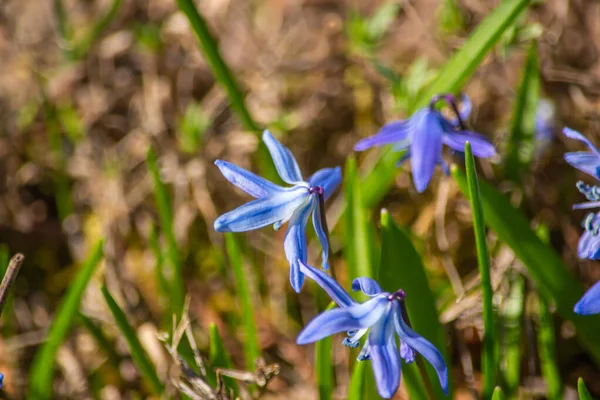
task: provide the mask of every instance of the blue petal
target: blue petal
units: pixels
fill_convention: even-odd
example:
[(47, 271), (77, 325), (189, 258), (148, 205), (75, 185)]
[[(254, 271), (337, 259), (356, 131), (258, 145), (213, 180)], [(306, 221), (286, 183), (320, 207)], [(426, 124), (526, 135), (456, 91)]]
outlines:
[(263, 134), (263, 140), (269, 151), (279, 175), (285, 183), (294, 184), (303, 181), (300, 169), (294, 157), (289, 149), (279, 143), (268, 130), (265, 130)]
[(318, 203), (318, 199), (313, 200), (317, 203), (312, 214), (313, 227), (317, 235), (322, 247), (322, 266), (324, 270), (329, 268), (328, 258), (329, 254), (329, 246), (328, 237), (322, 224), (323, 218), (327, 218), (323, 215), (321, 215), (321, 209)]
[(598, 154), (590, 152), (568, 152), (570, 153), (565, 153), (564, 157), (567, 163), (583, 172), (584, 172), (594, 177), (599, 178), (598, 169), (600, 165), (600, 157)]
[(600, 281), (594, 284), (583, 296), (575, 306), (574, 309), (575, 313), (582, 315), (590, 315), (600, 313)]
[(428, 111), (423, 113), (418, 123), (415, 122), (414, 132), (411, 147), (411, 154), (412, 174), (415, 186), (418, 192), (422, 193), (426, 189), (435, 169), (436, 164), (441, 156), (444, 118), (436, 111)]
[(397, 390), (400, 382), (401, 370), (400, 355), (396, 343), (396, 339), (394, 333), (393, 310), (399, 306), (395, 301), (388, 305), (387, 313), (375, 324), (368, 336), (369, 352), (372, 362), (372, 366), (378, 391), (381, 397), (386, 398), (391, 398)]
[(400, 142), (409, 141), (413, 125), (412, 122), (416, 115), (406, 120), (394, 121), (386, 124), (374, 135), (361, 140), (355, 144), (354, 149), (356, 151), (363, 151), (371, 147), (385, 145)]
[(346, 331), (359, 330), (373, 326), (381, 317), (386, 310), (389, 303), (387, 296), (383, 295), (369, 300), (364, 303), (352, 305), (348, 307), (337, 308), (323, 313), (314, 318), (300, 333), (296, 341), (299, 344), (308, 344), (320, 340), (333, 334)]
[(361, 290), (364, 293), (369, 296), (375, 296), (383, 292), (379, 284), (374, 280), (370, 278), (366, 277), (360, 277), (354, 279), (352, 283), (352, 290), (355, 291)]
[(583, 259), (600, 259), (600, 235), (595, 235), (591, 232), (587, 231), (581, 235), (578, 245), (578, 256)]
[(593, 143), (580, 133), (574, 130), (564, 126), (563, 130), (563, 134), (568, 137), (572, 139), (578, 140), (584, 143), (593, 152), (599, 155), (600, 155), (600, 151), (595, 147)]
[(334, 168), (328, 168), (322, 169), (314, 173), (308, 180), (309, 186), (321, 186), (324, 190), (324, 195), (325, 199), (329, 198), (341, 181), (341, 169), (339, 166)]
[(467, 131), (461, 131), (457, 132), (446, 132), (443, 136), (443, 143), (455, 150), (460, 152), (464, 152), (464, 148), (466, 141), (470, 142), (473, 154), (478, 157), (485, 158), (491, 157), (496, 154), (496, 150), (490, 140), (486, 137), (475, 132)]
[(412, 330), (404, 320), (399, 309), (394, 315), (395, 327), (401, 341), (403, 341), (414, 350), (421, 354), (434, 368), (436, 371), (442, 388), (447, 395), (448, 393), (448, 371), (444, 360), (440, 352), (434, 345)]
[(239, 232), (257, 229), (276, 222), (290, 218), (294, 211), (302, 205), (309, 197), (308, 190), (304, 187), (295, 187), (293, 188), (284, 190), (275, 195), (258, 199), (243, 205), (234, 210), (220, 216), (214, 223), (215, 230), (222, 232)]
[(283, 188), (236, 165), (222, 160), (216, 160), (215, 164), (220, 170), (224, 177), (230, 182), (247, 193), (257, 198), (261, 198), (267, 196), (275, 194), (283, 190)]
[[(464, 93), (461, 93), (461, 104), (459, 108), (459, 114), (462, 121), (466, 121), (472, 109), (472, 103), (470, 97)], [(453, 117), (448, 120), (455, 128), (459, 126), (458, 120), (453, 114)]]
[(2, 389), (3, 384), (4, 374), (2, 373), (0, 373), (0, 389)]
[(313, 280), (331, 297), (333, 301), (341, 307), (347, 307), (356, 304), (356, 303), (346, 291), (331, 277), (319, 269), (309, 266), (302, 262), (300, 262), (300, 271)]
[(290, 282), (295, 291), (299, 293), (303, 283), (304, 276), (301, 271), (298, 262), (300, 261), (305, 263), (307, 260), (307, 248), (306, 229), (308, 218), (315, 205), (316, 199), (312, 196), (308, 203), (301, 208), (296, 210), (291, 217), (284, 239), (284, 251), (291, 268), (290, 273)]

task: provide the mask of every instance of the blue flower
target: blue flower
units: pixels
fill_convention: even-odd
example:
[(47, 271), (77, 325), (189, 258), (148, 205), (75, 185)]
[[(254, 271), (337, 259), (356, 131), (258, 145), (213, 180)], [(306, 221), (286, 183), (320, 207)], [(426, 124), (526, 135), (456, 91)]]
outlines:
[[(339, 332), (348, 332), (342, 344), (354, 348), (360, 345), (359, 339), (369, 331), (367, 339), (358, 357), (358, 361), (371, 360), (378, 391), (382, 398), (391, 398), (398, 389), (401, 375), (401, 357), (407, 363), (412, 363), (415, 359), (415, 351), (424, 356), (436, 370), (441, 386), (446, 394), (448, 393), (448, 371), (443, 357), (434, 345), (412, 330), (403, 315), (404, 292), (400, 290), (393, 293), (384, 292), (374, 280), (365, 277), (353, 279), (352, 286), (353, 291), (360, 290), (371, 298), (363, 303), (357, 303), (350, 296), (335, 280), (323, 272), (300, 262), (301, 271), (320, 285), (336, 303), (340, 307), (325, 312), (314, 318), (300, 333), (297, 339), (298, 345), (312, 343)], [(398, 334), (400, 341), (400, 349), (398, 349), (394, 332)]]
[[(465, 141), (471, 142), (473, 154), (478, 157), (493, 157), (496, 153), (495, 148), (487, 138), (477, 133), (465, 130), (462, 121), (469, 115), (471, 108), (471, 102), (467, 96), (463, 95), (463, 110), (459, 112), (452, 95), (435, 96), (428, 107), (422, 108), (413, 114), (409, 119), (391, 122), (383, 126), (377, 134), (359, 141), (353, 148), (357, 151), (363, 151), (371, 147), (392, 144), (395, 151), (407, 150), (397, 165), (400, 165), (410, 157), (411, 159), (413, 181), (418, 192), (422, 192), (426, 189), (437, 164), (441, 166), (446, 174), (450, 171), (442, 156), (442, 148), (443, 144), (458, 152), (464, 152)], [(439, 100), (444, 100), (451, 106), (457, 118), (448, 119), (434, 107)]]
[(584, 295), (575, 306), (574, 309), (575, 313), (582, 315), (590, 315), (600, 313), (600, 281), (594, 284)]
[(324, 202), (333, 192), (341, 180), (341, 171), (339, 167), (322, 169), (313, 174), (307, 181), (303, 179), (298, 165), (290, 150), (279, 143), (269, 131), (265, 131), (262, 138), (272, 157), (279, 176), (292, 187), (282, 187), (226, 161), (218, 160), (214, 162), (227, 180), (257, 199), (241, 206), (234, 210), (222, 215), (215, 220), (214, 229), (220, 232), (241, 232), (257, 229), (272, 224), (276, 230), (289, 220), (289, 224), (284, 241), (284, 250), (291, 269), (290, 274), (291, 285), (298, 293), (301, 289), (304, 279), (298, 263), (300, 261), (307, 262), (306, 224), (312, 213), (312, 223), (322, 246), (322, 266), (327, 270), (329, 248), (327, 227), (324, 212)]
[(4, 374), (2, 373), (0, 373), (0, 389), (2, 389), (3, 384)]
[(583, 172), (584, 172), (600, 180), (600, 152), (596, 146), (595, 146), (586, 138), (580, 133), (572, 129), (565, 127), (563, 130), (563, 134), (569, 138), (578, 140), (584, 143), (591, 151), (589, 152), (572, 152), (566, 153), (564, 157), (567, 163)]

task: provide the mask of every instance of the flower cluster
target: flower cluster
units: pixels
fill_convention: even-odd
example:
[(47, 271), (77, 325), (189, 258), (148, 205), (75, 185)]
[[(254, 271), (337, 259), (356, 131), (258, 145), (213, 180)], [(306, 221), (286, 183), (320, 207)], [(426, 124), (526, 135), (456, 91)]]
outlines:
[[(372, 299), (359, 304), (331, 277), (322, 271), (308, 265), (306, 230), (309, 216), (322, 248), (322, 268), (328, 270), (329, 238), (325, 214), (325, 201), (342, 181), (340, 167), (321, 169), (305, 180), (291, 151), (276, 140), (269, 131), (264, 131), (263, 140), (270, 153), (280, 178), (289, 186), (280, 186), (226, 161), (218, 160), (214, 162), (227, 180), (256, 199), (220, 216), (213, 224), (218, 232), (244, 232), (272, 225), (276, 230), (289, 221), (284, 240), (284, 251), (290, 266), (290, 282), (295, 292), (300, 292), (306, 275), (325, 290), (339, 307), (316, 316), (302, 331), (297, 338), (297, 344), (308, 344), (340, 332), (348, 332), (343, 342), (347, 347), (358, 347), (363, 336), (368, 335), (358, 357), (358, 361), (371, 360), (379, 394), (385, 398), (391, 398), (400, 386), (401, 358), (407, 363), (413, 363), (418, 352), (436, 369), (441, 387), (448, 393), (448, 371), (442, 355), (434, 345), (411, 329), (405, 309), (405, 294), (401, 289), (393, 293), (384, 292), (376, 281), (366, 277), (356, 278), (352, 284), (352, 289), (361, 291)], [(413, 181), (418, 192), (423, 192), (432, 178), (436, 165), (441, 165), (446, 173), (449, 169), (442, 157), (442, 144), (446, 145), (455, 151), (462, 152), (467, 141), (471, 143), (474, 155), (481, 157), (492, 157), (496, 152), (490, 141), (482, 135), (465, 129), (464, 120), (471, 111), (471, 102), (467, 96), (462, 96), (462, 111), (451, 94), (433, 97), (430, 105), (417, 111), (407, 120), (388, 123), (374, 136), (362, 140), (356, 144), (355, 150), (360, 151), (390, 143), (394, 149), (405, 151), (401, 162), (411, 157)], [(449, 107), (454, 117), (445, 117), (437, 107), (442, 100)], [(398, 349), (396, 334), (401, 341)]]

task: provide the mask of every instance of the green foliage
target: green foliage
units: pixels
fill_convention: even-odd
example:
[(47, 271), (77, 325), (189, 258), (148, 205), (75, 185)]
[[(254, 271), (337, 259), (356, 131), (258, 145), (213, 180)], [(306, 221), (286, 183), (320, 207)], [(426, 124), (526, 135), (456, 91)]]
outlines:
[(515, 395), (518, 389), (520, 381), (521, 341), (523, 322), (525, 279), (518, 272), (514, 272), (509, 276), (510, 286), (510, 291), (507, 297), (503, 302), (500, 312), (500, 320), (503, 332), (502, 338), (503, 360), (502, 364), (505, 387), (509, 396)]
[(506, 398), (505, 394), (504, 393), (500, 387), (496, 387), (494, 390), (492, 397), (492, 400), (505, 400)]
[(548, 389), (547, 398), (553, 400), (559, 400), (563, 398), (562, 392), (562, 386), (558, 364), (555, 352), (556, 345), (554, 324), (553, 317), (544, 298), (540, 296), (537, 302), (538, 309), (537, 322), (537, 341), (542, 375), (546, 384)]
[(78, 313), (78, 318), (84, 328), (85, 327), (95, 340), (98, 345), (101, 349), (107, 356), (109, 361), (113, 368), (119, 369), (120, 364), (120, 358), (117, 352), (116, 352), (114, 344), (108, 339), (102, 329), (87, 316), (79, 311)]
[[(387, 211), (383, 210), (381, 214), (382, 238), (381, 262), (379, 268), (378, 281), (385, 291), (394, 292), (401, 288), (406, 294), (406, 307), (412, 328), (432, 343), (439, 349), (447, 362), (448, 360), (444, 330), (440, 323), (436, 307), (436, 300), (429, 285), (425, 268), (419, 255), (413, 246), (407, 233), (396, 225)], [(424, 385), (419, 375), (418, 363), (413, 363), (403, 367), (404, 379), (412, 398), (427, 398), (427, 392), (423, 392)], [(426, 362), (425, 367), (436, 398), (444, 398), (445, 396), (438, 382), (438, 378), (435, 369)]]
[[(209, 360), (213, 369), (207, 371), (209, 381), (213, 387), (217, 384), (214, 369), (219, 368), (232, 369), (233, 365), (231, 358), (224, 345), (221, 336), (217, 327), (213, 322), (209, 329)], [(233, 378), (227, 377), (222, 377), (226, 386), (233, 389), (234, 393), (238, 393), (239, 389), (237, 383)]]
[(466, 177), (468, 190), (468, 196), (471, 203), (478, 264), (481, 284), (483, 307), (484, 335), (483, 342), (482, 364), (483, 386), (482, 390), (484, 398), (488, 398), (492, 395), (495, 385), (496, 380), (497, 362), (495, 355), (496, 332), (494, 323), (493, 292), (491, 285), (490, 270), (490, 258), (487, 247), (486, 234), (483, 218), (479, 187), (474, 158), (472, 152), (470, 143), (466, 142), (465, 149)]
[(369, 55), (375, 52), (381, 39), (394, 21), (401, 5), (396, 1), (391, 1), (387, 0), (378, 6), (371, 16), (366, 18), (362, 17), (357, 11), (351, 11), (348, 20), (346, 30), (351, 50)]
[(461, 12), (456, 0), (443, 0), (438, 16), (439, 23), (443, 31), (449, 33), (453, 33), (461, 31), (464, 27), (464, 19)]
[(202, 109), (199, 103), (192, 102), (187, 107), (184, 115), (181, 120), (178, 132), (178, 141), (179, 147), (183, 152), (191, 154), (195, 153), (200, 149), (203, 144), (204, 134), (212, 122)]
[(353, 368), (348, 390), (348, 400), (364, 400), (365, 382), (365, 377), (367, 370), (370, 366), (368, 361), (356, 361)]
[[(317, 342), (315, 346), (315, 375), (316, 377), (320, 400), (332, 400), (333, 396), (334, 386), (333, 350), (333, 337), (329, 336)], [(325, 311), (331, 310), (335, 308), (336, 304), (331, 302)]]
[(102, 287), (102, 293), (113, 316), (119, 330), (123, 335), (128, 345), (132, 357), (142, 376), (149, 385), (152, 391), (157, 395), (161, 395), (165, 389), (159, 378), (153, 365), (138, 338), (135, 330), (129, 322), (126, 315), (106, 288)]
[(577, 386), (579, 398), (581, 400), (593, 400), (593, 399), (588, 390), (582, 378), (580, 378), (582, 377), (578, 378)]
[(43, 400), (52, 398), (52, 382), (55, 364), (54, 359), (59, 348), (72, 325), (76, 317), (80, 302), (84, 292), (87, 286), (103, 256), (103, 243), (99, 242), (92, 250), (87, 260), (84, 261), (79, 272), (67, 292), (62, 302), (57, 311), (46, 338), (46, 340), (41, 346), (36, 353), (30, 370), (29, 381), (29, 391), (28, 398), (32, 398)]

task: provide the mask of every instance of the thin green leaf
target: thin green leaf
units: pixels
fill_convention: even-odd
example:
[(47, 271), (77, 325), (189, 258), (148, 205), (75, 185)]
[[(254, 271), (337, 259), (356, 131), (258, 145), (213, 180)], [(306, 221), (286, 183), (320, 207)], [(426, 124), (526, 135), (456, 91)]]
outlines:
[(260, 347), (258, 342), (253, 303), (249, 286), (249, 281), (247, 274), (242, 258), (240, 248), (233, 233), (226, 233), (225, 238), (227, 254), (234, 274), (235, 281), (238, 297), (241, 302), (241, 310), (245, 337), (243, 341), (246, 365), (249, 371), (254, 371), (255, 360), (260, 356)]
[(149, 245), (156, 259), (156, 264), (155, 268), (157, 283), (157, 285), (161, 292), (161, 299), (169, 298), (170, 294), (169, 285), (165, 277), (164, 270), (164, 258), (162, 249), (159, 242), (158, 233), (156, 228), (153, 224), (150, 229), (149, 238)]
[(52, 383), (55, 363), (54, 360), (57, 352), (75, 319), (83, 294), (96, 268), (103, 256), (103, 244), (101, 240), (93, 249), (69, 288), (62, 302), (57, 311), (54, 319), (50, 327), (46, 340), (35, 354), (30, 371), (30, 381), (29, 392), (27, 398), (43, 400), (52, 398)]
[(164, 388), (158, 376), (154, 367), (139, 340), (134, 329), (129, 322), (126, 315), (106, 288), (107, 287), (101, 287), (102, 293), (105, 299), (119, 330), (123, 335), (128, 345), (132, 358), (139, 370), (141, 375), (149, 385), (151, 389), (155, 394), (160, 395), (164, 392)]
[(468, 141), (465, 146), (465, 157), (467, 182), (469, 198), (471, 203), (476, 245), (478, 264), (481, 284), (483, 307), (484, 332), (482, 362), (482, 369), (483, 381), (482, 386), (483, 398), (488, 398), (492, 395), (495, 385), (496, 379), (497, 363), (495, 357), (495, 352), (494, 343), (496, 343), (496, 335), (494, 323), (493, 296), (490, 274), (490, 258), (487, 247), (486, 236), (478, 181), (474, 158), (472, 152), (470, 143)]
[[(545, 298), (550, 299), (555, 303), (558, 313), (565, 319), (572, 321), (578, 334), (578, 337), (600, 366), (600, 343), (597, 339), (597, 334), (600, 330), (600, 316), (580, 316), (574, 313), (573, 308), (584, 292), (583, 287), (568, 271), (561, 259), (552, 248), (546, 246), (531, 228), (529, 222), (521, 211), (512, 206), (509, 200), (492, 186), (482, 181), (480, 185), (480, 191), (485, 223), (497, 234), (499, 240), (507, 244), (526, 267), (537, 287)], [(451, 171), (463, 194), (467, 193), (467, 182), (464, 172), (454, 165)]]
[(504, 393), (500, 387), (496, 387), (494, 390), (492, 397), (492, 400), (505, 400), (506, 398), (505, 394)]
[(541, 83), (539, 62), (537, 52), (537, 47), (534, 40), (530, 47), (524, 70), (521, 85), (515, 103), (510, 134), (510, 138), (507, 144), (506, 172), (508, 177), (512, 180), (516, 182), (520, 181), (523, 173), (527, 171), (533, 159), (535, 150), (535, 121)]
[[(209, 349), (209, 360), (213, 369), (219, 368), (232, 369), (233, 365), (231, 358), (224, 345), (217, 326), (212, 322), (209, 329), (209, 338), (210, 342)], [(236, 394), (240, 391), (239, 390), (237, 383), (233, 378), (227, 377), (223, 377), (224, 382), (228, 388), (232, 388)], [(217, 383), (216, 376), (213, 370), (209, 370), (207, 371), (209, 382), (214, 387)]]
[(582, 400), (593, 400), (593, 399), (588, 390), (581, 376), (578, 380), (577, 384), (579, 399)]
[(172, 277), (170, 285), (170, 290), (172, 311), (175, 315), (179, 316), (184, 305), (185, 287), (183, 280), (183, 266), (179, 255), (179, 251), (173, 228), (173, 219), (172, 210), (167, 189), (161, 178), (156, 155), (150, 147), (147, 154), (146, 163), (151, 175), (154, 189), (154, 194), (161, 226), (162, 232), (166, 240), (166, 245), (167, 259), (172, 269)]
[(503, 371), (504, 379), (508, 395), (513, 396), (519, 387), (520, 379), (521, 345), (521, 338), (523, 330), (524, 293), (525, 285), (525, 281), (522, 275), (516, 271), (510, 279), (510, 291), (506, 299), (503, 303), (500, 312), (503, 330), (503, 355), (504, 359), (502, 365), (504, 366)]
[[(439, 349), (445, 360), (448, 360), (444, 330), (440, 322), (436, 306), (436, 301), (429, 285), (425, 268), (419, 255), (406, 232), (395, 224), (386, 209), (381, 211), (382, 240), (381, 260), (379, 270), (378, 281), (385, 291), (394, 292), (399, 289), (403, 289), (406, 294), (406, 299), (405, 303), (409, 319), (413, 329), (432, 343)], [(403, 377), (412, 398), (428, 398), (428, 392), (422, 392), (425, 388), (416, 362), (403, 367)], [(436, 371), (428, 362), (424, 364), (436, 398), (444, 398), (445, 396), (439, 383)]]
[(116, 17), (121, 4), (121, 0), (113, 0), (110, 7), (105, 14), (100, 17), (94, 24), (92, 28), (89, 30), (81, 41), (75, 45), (72, 53), (75, 58), (83, 58), (92, 46), (102, 35)]
[(365, 399), (364, 395), (365, 387), (365, 378), (366, 372), (370, 362), (364, 361), (360, 362), (355, 362), (350, 381), (348, 391), (348, 400), (361, 400)]
[(562, 393), (562, 386), (555, 349), (556, 349), (555, 330), (552, 313), (549, 311), (547, 301), (539, 295), (538, 300), (538, 316), (537, 320), (538, 324), (537, 341), (542, 375), (547, 386), (547, 398), (553, 400), (559, 400), (563, 398)]
[[(317, 342), (315, 348), (315, 375), (317, 380), (317, 384), (319, 392), (319, 400), (330, 400), (333, 398), (334, 382), (334, 369), (332, 361), (333, 357), (332, 351), (333, 349), (333, 339), (331, 335)], [(332, 302), (328, 306), (325, 311), (331, 310), (336, 307), (336, 304)]]

